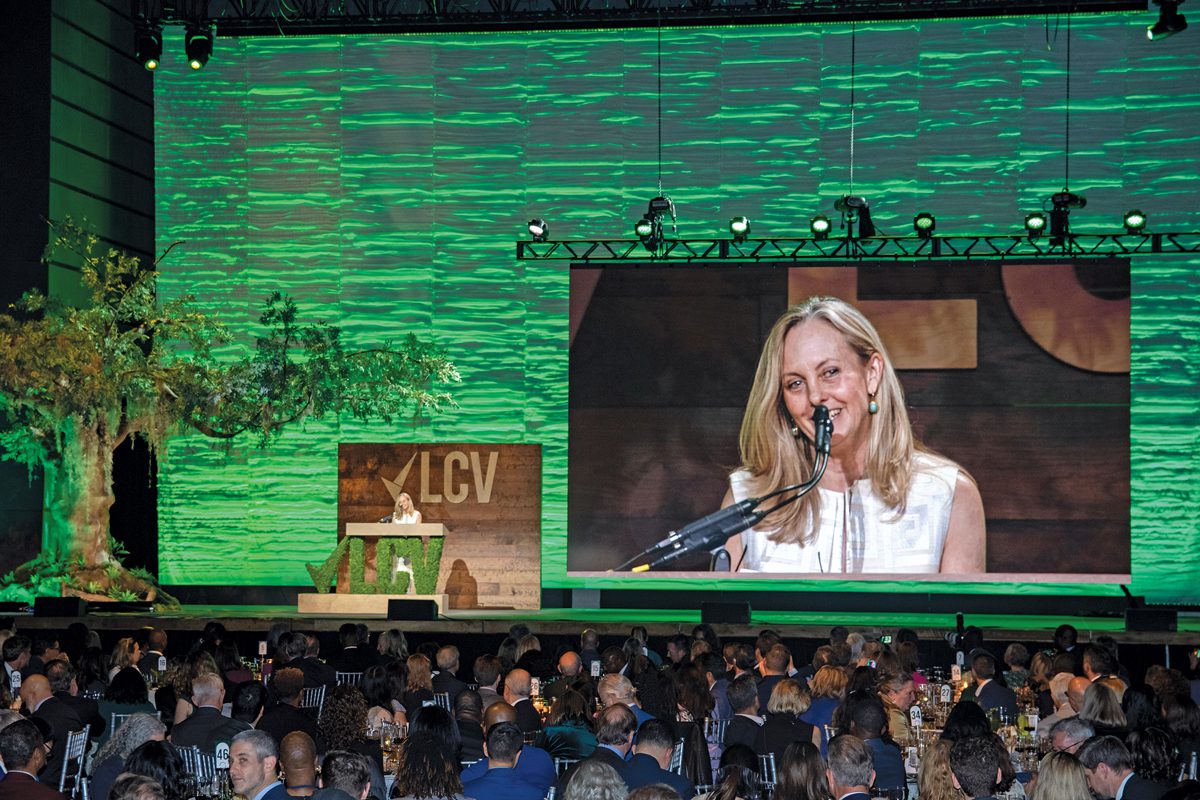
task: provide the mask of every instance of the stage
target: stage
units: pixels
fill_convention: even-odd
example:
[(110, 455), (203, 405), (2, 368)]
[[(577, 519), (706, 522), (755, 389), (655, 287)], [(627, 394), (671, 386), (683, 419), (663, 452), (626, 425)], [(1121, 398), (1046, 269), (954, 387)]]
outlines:
[[(539, 610), (493, 610), (449, 611), (435, 620), (388, 620), (383, 616), (318, 616), (298, 614), (294, 605), (211, 605), (189, 604), (176, 611), (149, 613), (88, 613), (85, 617), (17, 616), (18, 629), (62, 630), (80, 619), (97, 631), (133, 631), (149, 626), (183, 634), (200, 631), (209, 621), (219, 621), (234, 634), (263, 634), (278, 621), (290, 622), (293, 629), (330, 633), (346, 622), (364, 622), (374, 631), (396, 626), (406, 633), (504, 637), (511, 625), (522, 621), (540, 635), (572, 638), (584, 628), (595, 628), (602, 636), (625, 638), (633, 625), (644, 625), (652, 637), (668, 637), (678, 633), (690, 634), (691, 628), (701, 621), (699, 610), (606, 608), (602, 609), (546, 608)], [(1177, 631), (1126, 631), (1123, 616), (1045, 616), (1022, 614), (967, 614), (964, 623), (981, 628), (987, 641), (1049, 642), (1057, 625), (1068, 623), (1078, 628), (1081, 643), (1100, 635), (1112, 636), (1122, 644), (1195, 646), (1200, 640), (1200, 613), (1180, 612)], [(896, 613), (752, 611), (750, 625), (714, 624), (719, 636), (736, 639), (754, 639), (763, 628), (773, 628), (786, 638), (824, 640), (832, 626), (839, 625), (866, 633), (893, 633), (900, 626), (915, 629), (923, 641), (943, 641), (945, 633), (956, 628), (955, 614)]]

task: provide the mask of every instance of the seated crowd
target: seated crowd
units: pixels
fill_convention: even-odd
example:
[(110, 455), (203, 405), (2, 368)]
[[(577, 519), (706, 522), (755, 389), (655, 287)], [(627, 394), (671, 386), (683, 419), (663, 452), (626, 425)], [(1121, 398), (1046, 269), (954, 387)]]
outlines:
[[(864, 800), (871, 797), (971, 800), (999, 795), (1036, 800), (1189, 800), (1200, 797), (1196, 774), (1200, 732), (1197, 685), (1177, 670), (1153, 666), (1136, 685), (1118, 659), (1116, 643), (1102, 636), (1084, 647), (1071, 626), (1060, 626), (1053, 645), (1032, 655), (1016, 642), (997, 655), (984, 647), (979, 631), (970, 628), (959, 642), (962, 672), (946, 683), (939, 669), (921, 670), (916, 633), (903, 629), (885, 641), (836, 627), (806, 662), (799, 661), (776, 632), (763, 630), (755, 641), (721, 641), (709, 625), (669, 639), (660, 655), (639, 626), (621, 645), (602, 648), (599, 634), (585, 629), (576, 647), (547, 652), (526, 626), (516, 624), (494, 653), (480, 655), (464, 670), (456, 645), (425, 642), (410, 653), (405, 635), (394, 627), (371, 638), (365, 625), (342, 625), (338, 651), (323, 660), (317, 635), (273, 627), (264, 658), (246, 662), (222, 626), (214, 622), (186, 653), (171, 651), (165, 630), (150, 628), (103, 651), (98, 635), (77, 622), (56, 641), (0, 630), (5, 679), (0, 689), (0, 800), (187, 800), (194, 797), (456, 800), (672, 800), (702, 795), (708, 800)], [(1028, 765), (1009, 752), (1022, 733), (1038, 745)], [(923, 707), (940, 709), (936, 728), (921, 717)]]

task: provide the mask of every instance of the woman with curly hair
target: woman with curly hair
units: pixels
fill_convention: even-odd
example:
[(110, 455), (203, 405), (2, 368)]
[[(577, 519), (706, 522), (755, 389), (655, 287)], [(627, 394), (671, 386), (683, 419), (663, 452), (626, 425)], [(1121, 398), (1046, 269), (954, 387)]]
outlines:
[(407, 680), (402, 701), (404, 708), (410, 712), (420, 707), (424, 702), (433, 700), (432, 669), (429, 658), (420, 654), (413, 654), (406, 660), (407, 672)]
[(966, 800), (964, 793), (955, 786), (950, 764), (950, 752), (954, 743), (951, 739), (938, 739), (928, 744), (920, 763), (917, 777), (918, 795), (922, 800)]
[(825, 774), (825, 763), (821, 758), (819, 750), (813, 743), (806, 741), (795, 741), (787, 746), (777, 767), (777, 781), (772, 800), (829, 800), (831, 794)]
[(97, 799), (106, 798), (113, 783), (117, 777), (124, 769), (125, 760), (136, 748), (149, 741), (164, 741), (166, 736), (166, 725), (150, 714), (138, 713), (129, 717), (109, 738), (107, 742), (97, 751), (92, 760), (94, 766), (90, 782), (89, 796)]
[(401, 744), (392, 798), (399, 800), (463, 800), (462, 783), (459, 777), (459, 764), (446, 752), (440, 739), (433, 734), (424, 732), (411, 735)]
[(368, 705), (364, 696), (358, 687), (346, 684), (336, 687), (327, 694), (318, 725), (319, 730), (326, 752), (337, 750), (347, 750), (367, 756), (371, 771), (372, 797), (384, 798), (382, 769), (383, 757), (379, 739), (366, 738)]
[(158, 782), (163, 787), (165, 800), (187, 800), (195, 795), (194, 779), (189, 776), (181, 758), (174, 746), (166, 741), (150, 740), (135, 748), (125, 760), (124, 772), (148, 777)]
[(568, 689), (559, 696), (552, 706), (546, 725), (541, 732), (538, 746), (547, 751), (555, 758), (578, 760), (586, 758), (596, 750), (597, 742), (587, 701), (582, 694), (572, 689)]
[(191, 715), (195, 708), (192, 699), (192, 680), (202, 674), (212, 674), (220, 677), (221, 673), (213, 657), (206, 650), (197, 650), (187, 657), (187, 670), (172, 672), (169, 666), (168, 671), (173, 677), (172, 687), (174, 691), (176, 700), (172, 720), (172, 725), (177, 724)]

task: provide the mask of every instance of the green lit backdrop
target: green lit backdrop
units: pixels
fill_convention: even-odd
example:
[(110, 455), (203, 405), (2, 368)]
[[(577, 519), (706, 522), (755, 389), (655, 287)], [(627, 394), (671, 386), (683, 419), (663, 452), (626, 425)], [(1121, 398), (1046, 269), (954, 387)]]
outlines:
[[(218, 39), (215, 57), (201, 73), (186, 74), (177, 40), (156, 80), (158, 245), (184, 240), (165, 265), (161, 285), (168, 294), (194, 293), (248, 342), (260, 299), (277, 288), (294, 294), (306, 310), (341, 325), (357, 346), (414, 331), (446, 345), (464, 375), (457, 409), (411, 426), (315, 425), (288, 433), (271, 451), (214, 449), (199, 438), (176, 440), (163, 463), (159, 498), (161, 579), (167, 584), (303, 585), (305, 564), (336, 541), (336, 446), (339, 441), (459, 441), (539, 443), (544, 447), (542, 581), (547, 588), (584, 585), (566, 576), (567, 264), (516, 262), (513, 245), (531, 216), (545, 216), (556, 238), (626, 237), (657, 188), (655, 30), (470, 35)], [(1065, 29), (1040, 18), (857, 25), (857, 136), (853, 190), (872, 198), (876, 223), (887, 233), (909, 230), (915, 210), (937, 212), (940, 233), (1006, 233), (1062, 183)], [(803, 235), (809, 216), (849, 190), (850, 25), (664, 30), (663, 35), (663, 187), (677, 202), (681, 235), (720, 236), (733, 213), (751, 216), (756, 234)], [(1182, 78), (1200, 68), (1200, 52), (1186, 35), (1151, 45), (1140, 32), (1145, 14), (1074, 18), (1071, 189), (1088, 195), (1089, 207), (1071, 216), (1075, 230), (1118, 230), (1121, 212), (1135, 206), (1149, 213), (1151, 230), (1198, 229), (1200, 84)], [(1200, 258), (1161, 257), (1133, 262), (1132, 497), (1134, 590), (1158, 601), (1199, 600), (1197, 340), (1200, 336)], [(1020, 592), (1031, 587), (982, 585), (945, 589)], [(643, 589), (682, 585), (662, 577), (635, 583)], [(829, 588), (905, 588), (848, 582)], [(626, 579), (610, 578), (587, 585), (617, 587)]]

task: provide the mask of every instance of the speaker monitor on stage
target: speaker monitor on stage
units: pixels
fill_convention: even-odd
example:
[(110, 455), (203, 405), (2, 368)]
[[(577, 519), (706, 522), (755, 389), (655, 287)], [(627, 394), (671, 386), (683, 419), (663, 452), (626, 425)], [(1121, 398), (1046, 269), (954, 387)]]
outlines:
[(434, 600), (393, 598), (388, 600), (387, 620), (413, 620), (432, 621), (438, 619), (438, 609), (437, 604)]
[(1168, 631), (1173, 632), (1177, 630), (1177, 610), (1170, 608), (1126, 608), (1125, 613), (1125, 630), (1130, 631), (1163, 632)]
[(87, 614), (87, 601), (78, 597), (43, 597), (34, 598), (34, 617), (81, 617)]
[(735, 624), (750, 624), (750, 602), (701, 602), (701, 622), (708, 624), (718, 623)]

